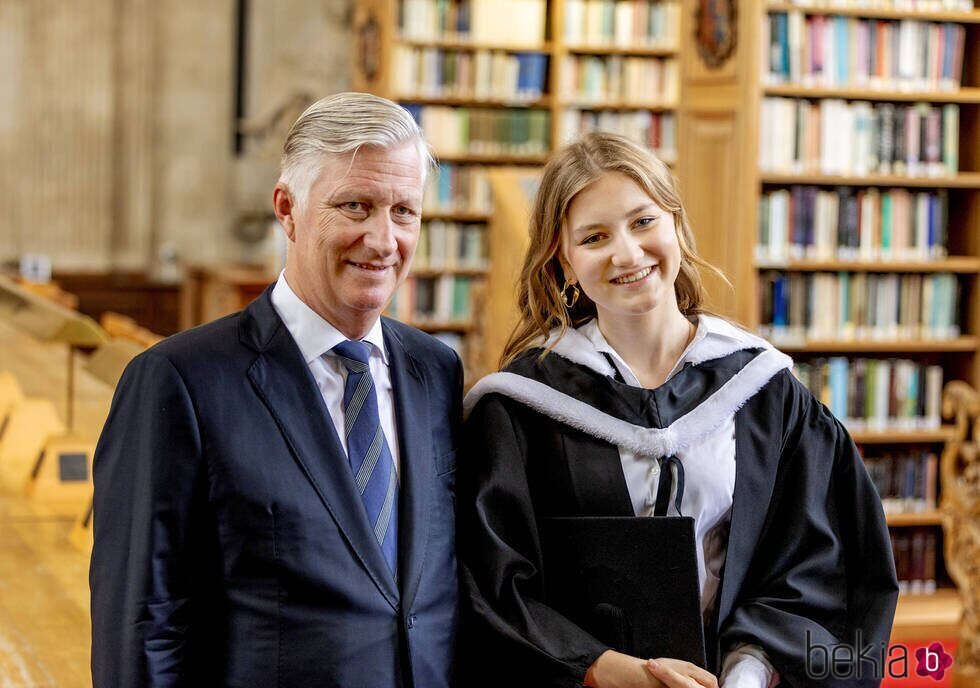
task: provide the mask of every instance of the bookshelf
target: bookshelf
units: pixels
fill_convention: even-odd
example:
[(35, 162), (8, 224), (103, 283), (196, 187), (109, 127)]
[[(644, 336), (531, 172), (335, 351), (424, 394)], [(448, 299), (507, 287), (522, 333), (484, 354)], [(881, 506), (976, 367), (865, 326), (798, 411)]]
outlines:
[[(484, 185), (487, 173), (495, 169), (534, 170), (545, 162), (549, 152), (579, 133), (596, 128), (615, 131), (647, 145), (669, 164), (676, 162), (676, 111), (680, 103), (680, 0), (638, 0), (598, 2), (582, 0), (367, 0), (355, 4), (353, 88), (383, 95), (405, 105), (420, 123), (440, 160), (440, 174), (427, 191), (424, 224), (447, 223), (483, 228), (483, 256), (488, 267), (519, 262), (524, 241), (501, 241), (489, 231), (497, 209), (481, 193), (463, 192), (459, 180), (442, 176), (475, 174)], [(412, 278), (395, 299), (394, 314), (404, 321), (444, 337), (463, 352), (468, 384), (494, 369), (496, 359), (513, 319), (492, 317), (500, 287), (487, 292), (486, 268), (460, 270), (416, 257)], [(445, 306), (438, 318), (440, 288), (443, 307), (448, 297), (447, 278), (469, 280), (469, 302), (464, 317), (447, 318)], [(436, 297), (429, 299), (429, 283), (435, 284)], [(482, 200), (473, 207), (465, 201), (476, 197)]]
[[(980, 386), (980, 12), (971, 0), (966, 3), (897, 0), (893, 2), (769, 3), (758, 0), (738, 4), (738, 47), (732, 58), (718, 69), (707, 68), (695, 53), (683, 55), (677, 168), (702, 255), (727, 273), (735, 289), (709, 281), (716, 309), (762, 331), (800, 363), (826, 366), (813, 377), (831, 388), (829, 362), (853, 374), (857, 360), (889, 362), (891, 374), (898, 365), (930, 367), (942, 383), (958, 379)], [(913, 548), (934, 550), (937, 594), (902, 596), (899, 607), (903, 635), (910, 625), (927, 628), (950, 606), (923, 601), (951, 599), (942, 553), (942, 520), (933, 497), (906, 505), (892, 478), (886, 514), (900, 560), (907, 561)], [(852, 436), (879, 480), (888, 463), (910, 459), (908, 470), (914, 472), (915, 456), (937, 456), (955, 429), (940, 423), (934, 397), (929, 420), (889, 415), (875, 423), (851, 424)], [(854, 416), (855, 384), (838, 374), (838, 413)], [(901, 141), (904, 155), (896, 155), (895, 124), (913, 118), (920, 128)], [(872, 36), (890, 38), (885, 56), (863, 43)], [(893, 375), (879, 392), (909, 391), (907, 376), (897, 386)], [(961, 42), (962, 62), (942, 39), (951, 35)], [(882, 240), (886, 216), (890, 230), (899, 216), (901, 231)], [(829, 72), (819, 40), (834, 47)], [(698, 1), (684, 0), (684, 17), (694, 16)], [(880, 140), (891, 114), (890, 149)], [(783, 311), (774, 319), (774, 295), (784, 299)], [(899, 215), (889, 213), (898, 198)]]

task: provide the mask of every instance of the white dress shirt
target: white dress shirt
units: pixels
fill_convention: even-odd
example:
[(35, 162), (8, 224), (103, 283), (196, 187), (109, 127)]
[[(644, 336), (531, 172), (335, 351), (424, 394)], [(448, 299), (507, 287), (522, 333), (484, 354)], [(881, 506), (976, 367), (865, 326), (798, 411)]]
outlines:
[[(299, 348), (316, 382), (346, 456), (343, 399), (347, 370), (332, 349), (335, 345), (347, 340), (346, 336), (317, 314), (296, 295), (287, 282), (283, 271), (279, 276), (271, 295), (272, 304)], [(400, 470), (400, 459), (395, 422), (393, 393), (387, 352), (384, 344), (380, 317), (362, 341), (370, 345), (369, 365), (377, 398), (381, 426), (389, 446), (397, 474)]]
[[(684, 467), (685, 489), (681, 503), (682, 515), (694, 517), (696, 550), (701, 596), (701, 609), (706, 624), (712, 618), (726, 555), (735, 483), (735, 426), (733, 417), (727, 419), (718, 429), (676, 456)], [(740, 644), (724, 656), (720, 683), (725, 688), (767, 688), (777, 677), (763, 650), (757, 646)], [(619, 447), (621, 461), (634, 512), (638, 516), (653, 516), (660, 471), (658, 464)], [(716, 345), (718, 339), (731, 333), (715, 326), (715, 320), (698, 316), (696, 333), (667, 376), (668, 381), (690, 360), (706, 360), (705, 354)], [(598, 352), (607, 354), (626, 384), (642, 388), (637, 377), (618, 353), (606, 340), (594, 319), (576, 329), (589, 340)], [(668, 510), (668, 515), (677, 515), (674, 500), (677, 485), (675, 481)]]

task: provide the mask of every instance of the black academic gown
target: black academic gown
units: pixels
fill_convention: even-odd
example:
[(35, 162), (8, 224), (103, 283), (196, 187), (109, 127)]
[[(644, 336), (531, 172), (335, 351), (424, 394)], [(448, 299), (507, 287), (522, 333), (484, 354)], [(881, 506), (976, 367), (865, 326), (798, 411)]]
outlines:
[[(888, 640), (897, 597), (897, 584), (887, 528), (878, 497), (846, 429), (785, 368), (773, 376), (735, 415), (736, 477), (727, 554), (713, 619), (705, 630), (709, 669), (718, 673), (722, 655), (736, 643), (761, 645), (786, 686), (877, 685), (878, 680), (818, 680), (807, 677), (807, 646), (853, 643), (859, 630), (862, 642), (879, 647)], [(472, 673), (464, 685), (580, 686), (586, 670), (608, 648), (543, 602), (537, 519), (552, 516), (634, 516), (617, 447), (539, 412), (503, 394), (493, 393), (480, 397), (466, 421), (458, 478), (458, 551), (466, 614), (464, 667)], [(633, 387), (552, 353), (539, 362), (538, 350), (529, 351), (506, 370), (538, 381), (619, 418), (644, 427), (664, 428), (689, 412), (761, 351), (745, 350), (683, 369), (655, 391)]]

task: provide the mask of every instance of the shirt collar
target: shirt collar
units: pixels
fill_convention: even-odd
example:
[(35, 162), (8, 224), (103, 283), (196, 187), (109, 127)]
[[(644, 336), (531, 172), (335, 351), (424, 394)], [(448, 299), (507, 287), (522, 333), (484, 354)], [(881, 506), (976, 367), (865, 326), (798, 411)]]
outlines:
[[(626, 383), (633, 386), (642, 386), (638, 379), (623, 359), (607, 341), (598, 326), (598, 320), (594, 318), (578, 328), (578, 331), (586, 337), (599, 353), (608, 354)], [(699, 315), (696, 321), (696, 332), (691, 341), (678, 359), (666, 378), (668, 380), (684, 367), (684, 363), (700, 359), (698, 353), (709, 339), (711, 333), (705, 318)]]
[[(340, 343), (347, 340), (346, 336), (319, 315), (297, 296), (288, 283), (283, 270), (279, 276), (271, 295), (272, 304), (295, 341), (308, 365)], [(378, 318), (368, 333), (360, 340), (371, 344), (373, 351), (379, 353), (384, 363), (388, 366), (388, 357), (384, 342), (380, 317)]]

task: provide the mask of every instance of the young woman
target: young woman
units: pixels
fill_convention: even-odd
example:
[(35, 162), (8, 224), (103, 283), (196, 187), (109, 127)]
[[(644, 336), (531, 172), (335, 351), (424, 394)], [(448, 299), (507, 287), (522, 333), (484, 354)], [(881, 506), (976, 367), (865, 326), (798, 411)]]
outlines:
[[(468, 685), (547, 686), (707, 686), (748, 687), (829, 685), (839, 679), (848, 685), (876, 683), (870, 663), (858, 667), (857, 651), (887, 642), (898, 592), (888, 533), (878, 497), (846, 429), (790, 374), (791, 360), (758, 337), (706, 312), (699, 268), (712, 269), (695, 254), (693, 235), (669, 170), (649, 152), (616, 135), (594, 133), (558, 151), (546, 165), (531, 217), (530, 240), (519, 287), (520, 320), (504, 352), (504, 370), (481, 380), (466, 398), (467, 421), (458, 472), (458, 548), (469, 631)], [(686, 662), (630, 657), (609, 648), (546, 603), (542, 578), (540, 519), (558, 516), (653, 516), (659, 483), (685, 485), (679, 505), (671, 498), (669, 515), (692, 515), (709, 674)], [(831, 672), (823, 661), (839, 644), (855, 645), (852, 678), (862, 668), (863, 682), (846, 678), (846, 664)]]

